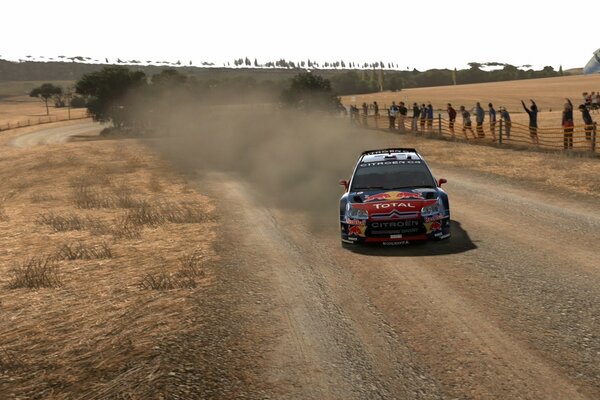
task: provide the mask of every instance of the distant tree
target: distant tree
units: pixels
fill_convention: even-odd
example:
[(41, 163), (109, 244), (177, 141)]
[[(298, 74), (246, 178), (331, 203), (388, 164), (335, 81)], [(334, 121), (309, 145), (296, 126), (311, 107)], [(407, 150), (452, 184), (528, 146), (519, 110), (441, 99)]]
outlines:
[(45, 83), (40, 86), (32, 89), (29, 95), (31, 97), (35, 97), (40, 99), (44, 102), (46, 109), (47, 115), (49, 115), (48, 100), (58, 95), (62, 95), (62, 90), (61, 88), (50, 83)]
[(108, 58), (105, 58), (105, 63), (109, 63), (109, 62)]
[(563, 76), (564, 74), (562, 65), (560, 65), (559, 70), (559, 72), (558, 70), (560, 76)]
[(175, 69), (172, 68), (168, 69), (163, 69), (160, 73), (152, 75), (151, 81), (153, 85), (160, 86), (169, 87), (173, 87), (184, 84), (188, 79), (186, 75), (182, 74)]
[(256, 58), (254, 60), (254, 65), (255, 67), (259, 67), (259, 65)]
[(250, 60), (247, 56), (244, 61), (245, 61), (245, 65), (247, 66), (251, 66), (252, 65)]
[(293, 78), (290, 87), (282, 92), (281, 99), (284, 104), (291, 107), (307, 110), (337, 111), (341, 106), (340, 99), (334, 94), (330, 81), (320, 76), (309, 73), (300, 73)]
[(70, 106), (73, 108), (82, 108), (86, 107), (86, 102), (84, 98), (79, 96), (75, 96), (71, 99), (70, 104)]
[(131, 124), (131, 114), (129, 113), (131, 106), (127, 96), (132, 91), (146, 86), (146, 75), (140, 71), (132, 71), (123, 67), (117, 66), (115, 67), (106, 67), (99, 71), (83, 75), (81, 79), (76, 83), (76, 93), (87, 97), (87, 107), (90, 113), (96, 121), (111, 121), (115, 127), (123, 127)]

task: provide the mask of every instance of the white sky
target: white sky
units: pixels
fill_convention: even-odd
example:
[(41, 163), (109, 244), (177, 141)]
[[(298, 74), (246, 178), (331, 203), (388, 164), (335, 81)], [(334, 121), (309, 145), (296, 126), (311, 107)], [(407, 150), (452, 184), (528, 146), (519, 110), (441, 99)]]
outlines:
[(186, 65), (191, 59), (196, 66), (205, 60), (219, 64), (244, 56), (264, 62), (283, 58), (294, 61), (306, 60), (370, 62), (379, 61), (398, 63), (401, 68), (465, 68), (468, 62), (505, 62), (515, 65), (531, 64), (537, 69), (547, 65), (564, 68), (583, 67), (599, 46), (600, 0), (561, 1), (517, 0), (492, 1), (480, 0), (375, 1), (337, 0), (272, 1), (260, 0), (199, 1), (61, 0), (1, 0), (0, 58), (19, 59), (27, 55), (53, 57), (60, 55), (90, 57), (113, 62), (117, 57), (122, 59), (182, 61)]

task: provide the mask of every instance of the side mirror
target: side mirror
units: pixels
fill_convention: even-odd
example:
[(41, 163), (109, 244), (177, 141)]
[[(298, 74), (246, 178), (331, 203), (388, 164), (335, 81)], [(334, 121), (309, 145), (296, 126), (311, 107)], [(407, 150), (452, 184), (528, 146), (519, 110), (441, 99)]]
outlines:
[(443, 186), (441, 185), (447, 183), (447, 180), (443, 178), (440, 178), (438, 182), (438, 187), (439, 187)]
[(339, 185), (343, 186), (345, 189), (345, 191), (348, 191), (348, 188), (349, 184), (347, 180), (340, 180), (339, 183)]

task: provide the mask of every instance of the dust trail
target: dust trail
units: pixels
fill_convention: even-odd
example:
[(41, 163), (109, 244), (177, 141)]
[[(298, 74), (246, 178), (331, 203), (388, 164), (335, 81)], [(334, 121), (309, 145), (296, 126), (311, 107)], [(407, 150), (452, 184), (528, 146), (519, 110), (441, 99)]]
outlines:
[(317, 218), (326, 216), (333, 218), (342, 189), (337, 184), (338, 180), (349, 177), (360, 152), (374, 146), (373, 132), (352, 127), (347, 118), (336, 118), (328, 115), (280, 110), (273, 107), (253, 105), (239, 106), (232, 105), (215, 107), (197, 106), (179, 107), (161, 119), (159, 136), (168, 136), (156, 142), (157, 149), (182, 168), (199, 172), (226, 172), (242, 178), (259, 193), (260, 199), (271, 206), (304, 211)]

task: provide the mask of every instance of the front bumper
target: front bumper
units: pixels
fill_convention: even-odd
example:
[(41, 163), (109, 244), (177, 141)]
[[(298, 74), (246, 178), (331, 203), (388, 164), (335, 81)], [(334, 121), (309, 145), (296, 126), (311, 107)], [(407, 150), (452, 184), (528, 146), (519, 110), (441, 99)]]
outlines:
[(428, 219), (422, 218), (416, 220), (364, 221), (340, 221), (341, 233), (341, 239), (343, 243), (352, 244), (367, 244), (400, 245), (407, 244), (411, 242), (434, 240), (442, 240), (450, 237), (450, 217), (441, 216), (441, 217)]

